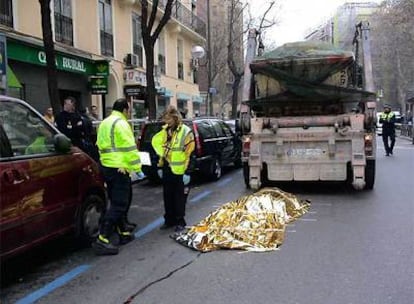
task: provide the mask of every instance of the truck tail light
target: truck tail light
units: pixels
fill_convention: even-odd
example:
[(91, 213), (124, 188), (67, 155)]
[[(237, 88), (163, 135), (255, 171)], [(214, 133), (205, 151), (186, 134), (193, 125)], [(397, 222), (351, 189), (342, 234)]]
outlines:
[(249, 139), (248, 137), (243, 139), (242, 150), (242, 154), (244, 157), (248, 157), (250, 153), (250, 137)]
[(373, 155), (373, 135), (371, 134), (365, 134), (364, 140), (365, 146), (365, 151), (367, 156), (369, 156)]

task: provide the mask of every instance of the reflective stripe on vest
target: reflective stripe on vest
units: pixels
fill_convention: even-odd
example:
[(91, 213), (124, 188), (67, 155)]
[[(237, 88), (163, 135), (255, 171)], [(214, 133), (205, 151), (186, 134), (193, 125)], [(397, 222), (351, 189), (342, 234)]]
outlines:
[(121, 118), (117, 118), (113, 123), (111, 127), (110, 136), (111, 144), (111, 148), (103, 149), (98, 150), (103, 154), (103, 153), (120, 152), (127, 152), (134, 151), (136, 148), (136, 146), (124, 147), (116, 147), (115, 142), (115, 126), (117, 122), (121, 121)]
[[(171, 140), (169, 150), (170, 154), (170, 158), (169, 163), (171, 170), (175, 175), (184, 174), (186, 168), (184, 167), (186, 162), (185, 145), (185, 139), (191, 130), (188, 126), (182, 125), (179, 131), (174, 133)], [(164, 146), (167, 136), (167, 132), (165, 128), (155, 135), (156, 137), (161, 136), (164, 142), (158, 142), (156, 147), (153, 148), (156, 150), (162, 151), (166, 158), (166, 152), (165, 148), (159, 146)]]

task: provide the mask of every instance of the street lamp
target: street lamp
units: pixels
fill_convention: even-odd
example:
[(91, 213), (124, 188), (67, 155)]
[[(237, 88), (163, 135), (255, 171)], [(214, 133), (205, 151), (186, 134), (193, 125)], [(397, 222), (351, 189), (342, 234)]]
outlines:
[[(197, 70), (200, 66), (199, 59), (203, 58), (205, 56), (206, 52), (204, 48), (200, 46), (197, 45), (192, 48), (191, 52), (192, 56), (192, 66), (194, 70)], [(211, 97), (211, 81), (210, 64), (207, 70), (208, 76), (208, 84), (207, 93), (206, 98), (207, 96), (206, 103), (207, 115), (210, 115), (212, 110), (210, 109)], [(206, 66), (206, 63), (201, 66)], [(210, 58), (206, 60), (210, 61)]]

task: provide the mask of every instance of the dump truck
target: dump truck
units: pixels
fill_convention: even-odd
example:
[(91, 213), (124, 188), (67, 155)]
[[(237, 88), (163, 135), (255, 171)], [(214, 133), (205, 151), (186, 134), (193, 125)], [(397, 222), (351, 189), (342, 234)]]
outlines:
[(360, 22), (356, 27), (353, 44), (353, 51), (344, 51), (324, 42), (307, 41), (288, 43), (270, 52), (264, 53), (258, 40), (258, 33), (254, 28), (249, 31), (242, 97), (243, 99), (240, 109), (239, 126), (243, 139), (242, 159), (244, 180), (247, 187), (257, 189), (269, 182), (308, 181), (339, 181), (348, 182), (356, 190), (373, 189), (375, 180), (376, 135), (375, 131), (376, 109), (376, 96), (373, 83), (368, 24)]

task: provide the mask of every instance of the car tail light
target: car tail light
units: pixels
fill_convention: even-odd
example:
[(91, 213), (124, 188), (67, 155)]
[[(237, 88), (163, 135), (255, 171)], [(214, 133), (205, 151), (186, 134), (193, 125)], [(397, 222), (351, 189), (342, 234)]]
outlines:
[(201, 156), (203, 155), (203, 151), (201, 141), (198, 130), (197, 125), (196, 123), (193, 123), (193, 129), (195, 138), (196, 150), (196, 154), (197, 156)]
[(248, 157), (250, 153), (250, 139), (251, 138), (247, 137), (243, 139), (242, 150), (242, 154), (244, 157)]
[(367, 156), (371, 156), (373, 153), (373, 135), (371, 134), (365, 134), (364, 139), (365, 147), (365, 151)]

